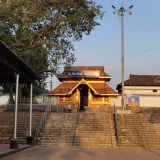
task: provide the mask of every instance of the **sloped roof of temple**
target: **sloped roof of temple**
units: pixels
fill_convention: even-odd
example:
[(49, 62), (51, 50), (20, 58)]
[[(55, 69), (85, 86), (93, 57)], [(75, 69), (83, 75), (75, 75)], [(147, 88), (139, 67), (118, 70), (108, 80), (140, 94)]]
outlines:
[(116, 96), (119, 94), (111, 88), (107, 83), (106, 85), (106, 81), (109, 81), (111, 78), (111, 76), (104, 72), (104, 66), (72, 66), (72, 67), (64, 69), (63, 73), (56, 77), (63, 83), (62, 83), (52, 91), (48, 94), (53, 95), (72, 95), (72, 94), (75, 90), (79, 88), (79, 85), (83, 84), (87, 85), (90, 90), (95, 94), (93, 95), (107, 95), (105, 96), (111, 95)]
[(90, 83), (86, 81), (83, 78), (82, 80), (76, 83), (72, 83), (64, 82), (59, 85), (59, 86), (49, 93), (51, 95), (68, 95), (72, 94), (73, 91), (81, 84), (85, 84), (93, 91), (95, 95), (116, 95), (114, 96), (118, 95), (118, 93), (112, 89), (109, 85), (104, 82), (105, 83)]
[(96, 78), (97, 80), (97, 78), (101, 79), (102, 78), (106, 80), (107, 81), (109, 81), (111, 78), (111, 76), (104, 72), (104, 66), (73, 66), (69, 68), (65, 68), (63, 72), (59, 75), (57, 77), (61, 82), (65, 80), (66, 79), (71, 79), (69, 78), (75, 79), (84, 78), (91, 79)]
[[(124, 85), (127, 86), (160, 86), (160, 75), (138, 75), (130, 74), (130, 78), (128, 80), (124, 81)], [(116, 89), (117, 89), (121, 88), (121, 84), (122, 83), (118, 84)]]

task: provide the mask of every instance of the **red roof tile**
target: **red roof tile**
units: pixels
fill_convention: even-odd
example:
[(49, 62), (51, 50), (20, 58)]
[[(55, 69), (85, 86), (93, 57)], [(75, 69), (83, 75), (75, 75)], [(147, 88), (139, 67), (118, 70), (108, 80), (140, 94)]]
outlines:
[[(109, 76), (108, 74), (104, 72), (104, 66), (72, 66), (67, 70), (71, 71), (78, 71), (76, 70), (81, 71), (100, 71), (100, 77), (109, 77), (108, 79), (110, 79), (110, 74)], [(62, 71), (64, 72), (57, 76), (57, 77), (60, 81), (64, 81), (62, 80), (68, 78), (73, 78), (71, 77), (69, 77), (67, 73), (68, 72)], [(78, 78), (80, 77), (72, 77), (74, 78)], [(68, 69), (64, 69), (66, 70)]]
[(94, 70), (100, 71), (104, 71), (104, 66), (71, 66), (70, 70), (91, 70), (96, 71)]
[[(104, 83), (87, 83), (99, 94), (117, 94), (117, 92), (112, 89), (108, 84)], [(63, 94), (67, 94), (79, 83), (61, 83), (59, 86), (49, 93), (52, 94), (60, 94), (58, 95)]]
[(108, 84), (104, 83), (89, 83), (90, 87), (91, 85), (93, 89), (94, 88), (99, 94), (119, 94), (111, 88)]
[(62, 83), (52, 91), (51, 90), (50, 94), (68, 94), (78, 83), (79, 82), (75, 83)]
[[(125, 86), (160, 86), (160, 75), (135, 75), (131, 74), (129, 79), (124, 82)], [(118, 84), (118, 85), (122, 85), (120, 84), (122, 83)]]

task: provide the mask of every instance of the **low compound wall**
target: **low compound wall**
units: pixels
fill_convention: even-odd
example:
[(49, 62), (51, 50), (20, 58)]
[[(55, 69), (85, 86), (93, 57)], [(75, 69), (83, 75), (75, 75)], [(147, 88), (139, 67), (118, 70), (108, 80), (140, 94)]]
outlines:
[[(41, 111), (45, 111), (48, 105), (34, 104), (33, 103), (32, 109), (34, 110)], [(30, 104), (18, 104), (18, 110), (25, 111), (30, 110)], [(15, 110), (15, 104), (9, 104), (6, 106), (6, 110), (13, 110), (11, 111)]]

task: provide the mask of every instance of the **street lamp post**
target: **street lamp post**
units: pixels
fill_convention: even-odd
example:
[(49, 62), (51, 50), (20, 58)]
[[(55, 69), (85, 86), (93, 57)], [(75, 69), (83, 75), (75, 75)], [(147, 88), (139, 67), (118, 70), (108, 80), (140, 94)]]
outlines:
[(116, 13), (121, 16), (121, 70), (122, 86), (122, 98), (121, 103), (124, 110), (125, 103), (124, 105), (124, 13), (127, 12), (130, 14), (128, 15), (132, 15), (131, 8), (132, 10), (133, 6), (132, 4), (129, 8), (130, 9), (126, 9), (122, 6), (120, 9), (116, 9), (116, 7), (112, 5), (112, 7), (115, 11), (114, 10), (114, 14)]

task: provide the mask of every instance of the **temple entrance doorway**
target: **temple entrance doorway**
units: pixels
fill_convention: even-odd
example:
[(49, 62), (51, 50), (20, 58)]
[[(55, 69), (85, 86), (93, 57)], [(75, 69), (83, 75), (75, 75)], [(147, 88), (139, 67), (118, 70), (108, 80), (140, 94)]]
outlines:
[(81, 111), (85, 110), (84, 107), (84, 106), (88, 106), (88, 86), (85, 84), (81, 84), (80, 86), (79, 84), (80, 96), (80, 110), (83, 110)]

